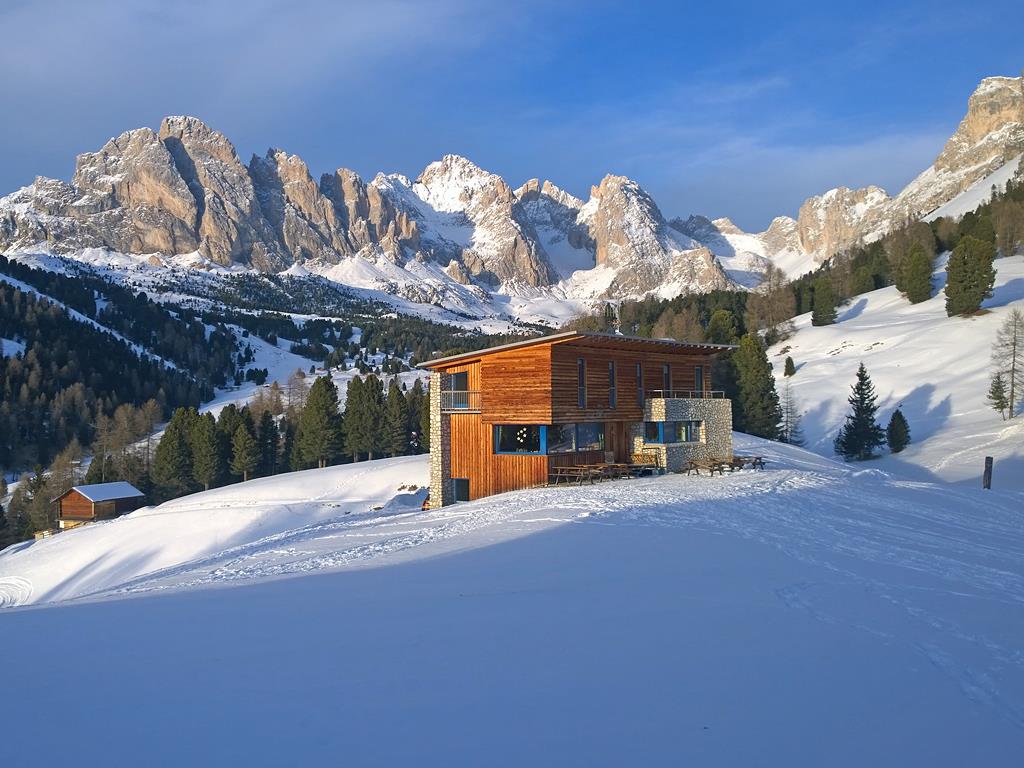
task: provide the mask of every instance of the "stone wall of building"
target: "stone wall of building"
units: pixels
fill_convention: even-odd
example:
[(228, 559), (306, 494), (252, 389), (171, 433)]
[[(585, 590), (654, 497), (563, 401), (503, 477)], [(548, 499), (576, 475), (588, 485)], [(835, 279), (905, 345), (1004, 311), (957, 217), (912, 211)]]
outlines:
[(453, 503), (454, 497), (451, 475), (451, 443), (450, 414), (442, 413), (442, 391), (449, 386), (449, 375), (439, 372), (432, 372), (429, 387), (430, 427), (430, 486), (429, 495), (431, 508), (435, 508)]
[(732, 457), (732, 416), (730, 400), (718, 398), (649, 398), (645, 407), (645, 421), (659, 422), (672, 421), (701, 421), (700, 441), (668, 444), (649, 443), (644, 440), (644, 424), (634, 424), (631, 429), (633, 451), (655, 452), (658, 456), (660, 465), (670, 471), (680, 471), (688, 461), (695, 459), (725, 457)]

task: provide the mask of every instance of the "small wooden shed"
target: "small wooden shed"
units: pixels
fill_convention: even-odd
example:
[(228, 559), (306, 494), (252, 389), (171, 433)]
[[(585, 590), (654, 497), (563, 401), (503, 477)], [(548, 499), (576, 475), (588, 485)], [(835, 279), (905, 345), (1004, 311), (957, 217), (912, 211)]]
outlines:
[(67, 491), (55, 500), (59, 507), (59, 527), (64, 530), (98, 520), (113, 518), (139, 508), (145, 503), (145, 495), (131, 484), (126, 482), (104, 483), (76, 486)]

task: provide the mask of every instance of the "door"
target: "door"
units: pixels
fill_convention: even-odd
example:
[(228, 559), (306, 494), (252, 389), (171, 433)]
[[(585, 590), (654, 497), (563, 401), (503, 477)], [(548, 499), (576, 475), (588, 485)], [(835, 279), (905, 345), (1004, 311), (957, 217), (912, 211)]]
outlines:
[(470, 483), (469, 479), (461, 478), (452, 478), (454, 502), (469, 501), (470, 499)]

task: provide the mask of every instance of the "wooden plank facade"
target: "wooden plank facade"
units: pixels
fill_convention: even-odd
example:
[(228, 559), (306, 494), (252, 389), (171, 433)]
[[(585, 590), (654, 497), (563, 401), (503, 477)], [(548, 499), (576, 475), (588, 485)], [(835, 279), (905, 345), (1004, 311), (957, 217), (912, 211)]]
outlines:
[[(442, 375), (443, 389), (467, 390), (467, 396), (456, 395), (455, 400), (465, 407), (446, 409), (441, 418), (450, 418), (450, 446), (436, 446), (441, 461), (450, 466), (450, 478), (468, 482), (468, 498), (474, 499), (506, 491), (546, 484), (552, 466), (598, 463), (609, 460), (627, 463), (632, 449), (631, 427), (644, 419), (646, 400), (653, 391), (674, 390), (702, 393), (710, 388), (711, 365), (715, 355), (728, 348), (720, 345), (694, 344), (609, 335), (570, 332), (426, 363), (422, 366)], [(543, 425), (549, 429), (564, 424), (603, 424), (604, 449), (563, 453), (502, 453), (496, 450), (496, 425)]]

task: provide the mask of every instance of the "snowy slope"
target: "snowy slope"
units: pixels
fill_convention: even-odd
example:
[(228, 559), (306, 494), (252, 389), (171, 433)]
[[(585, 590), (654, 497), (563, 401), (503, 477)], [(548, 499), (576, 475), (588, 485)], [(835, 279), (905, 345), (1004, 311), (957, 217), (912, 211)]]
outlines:
[(1013, 306), (1024, 310), (1024, 256), (996, 260), (997, 277), (994, 297), (984, 303), (988, 312), (972, 318), (947, 318), (944, 306), (944, 270), (941, 265), (933, 281), (937, 291), (930, 300), (912, 306), (893, 286), (858, 296), (840, 310), (836, 325), (812, 327), (809, 314), (796, 318), (797, 334), (769, 350), (781, 392), (783, 362), (787, 354), (793, 357), (798, 372), (789, 380), (802, 411), (807, 448), (831, 456), (832, 441), (848, 410), (847, 398), (859, 363), (864, 362), (879, 394), (879, 418), (884, 426), (895, 407), (901, 407), (910, 424), (913, 443), (899, 455), (885, 457), (869, 466), (907, 473), (916, 478), (971, 485), (979, 484), (985, 455), (996, 457), (995, 483), (998, 487), (1024, 489), (1024, 417), (1005, 422), (986, 403), (990, 372), (990, 349), (997, 329)]
[(929, 222), (941, 217), (961, 218), (966, 213), (971, 212), (992, 199), (993, 188), (999, 192), (1004, 191), (1008, 182), (1012, 179), (1020, 168), (1021, 161), (1024, 155), (1018, 155), (992, 173), (976, 182), (967, 189), (948, 202), (923, 217), (924, 220)]
[[(319, 499), (295, 506), (287, 477), (216, 491), (0, 554), (0, 571), (41, 582), (35, 598), (101, 593), (88, 604), (0, 612), (0, 632), (10, 658), (46, 658), (46, 665), (11, 664), (4, 676), (5, 724), (20, 737), (9, 742), (4, 756), (12, 765), (133, 764), (145, 753), (147, 765), (218, 764), (268, 765), (345, 763), (355, 765), (930, 765), (1016, 766), (1024, 741), (1024, 663), (1019, 652), (1024, 583), (1020, 495), (902, 481), (873, 469), (843, 466), (800, 450), (738, 436), (738, 450), (766, 453), (769, 469), (717, 478), (672, 476), (573, 488), (531, 489), (420, 514), (402, 495), (377, 514), (366, 511), (397, 492), (392, 483), (426, 474), (422, 458), (314, 471), (296, 478)], [(101, 700), (116, 733), (82, 717), (63, 720), (61, 738), (49, 738), (51, 713), (81, 690)], [(239, 589), (184, 589), (317, 571), (319, 576), (261, 582)], [(201, 527), (222, 537), (186, 554), (174, 531), (191, 541)], [(174, 549), (189, 560), (145, 576)], [(105, 600), (129, 592), (147, 593), (147, 599)]]

